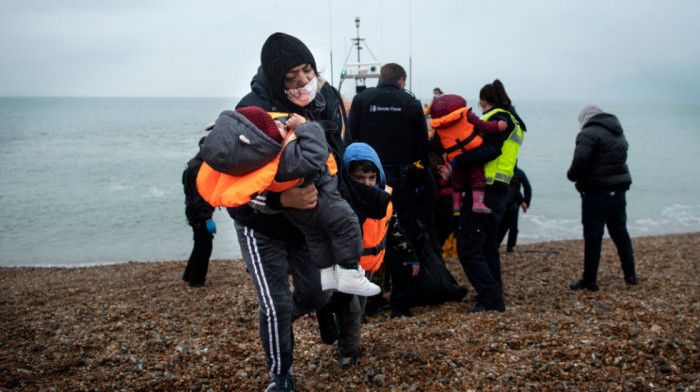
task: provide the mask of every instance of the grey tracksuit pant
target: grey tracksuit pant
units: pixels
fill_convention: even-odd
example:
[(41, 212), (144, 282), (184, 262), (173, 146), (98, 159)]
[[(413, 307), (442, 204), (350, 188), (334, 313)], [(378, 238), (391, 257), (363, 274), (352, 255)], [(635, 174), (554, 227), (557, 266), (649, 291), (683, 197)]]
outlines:
[[(259, 332), (271, 377), (286, 374), (291, 368), (293, 360), (293, 338), (292, 321), (301, 316), (322, 307), (329, 299), (331, 293), (324, 293), (321, 289), (319, 270), (307, 261), (309, 257), (308, 251), (288, 245), (284, 242), (274, 239), (234, 221), (241, 252), (248, 271), (254, 283), (257, 294), (259, 314)], [(294, 291), (290, 289), (289, 274), (292, 275)]]

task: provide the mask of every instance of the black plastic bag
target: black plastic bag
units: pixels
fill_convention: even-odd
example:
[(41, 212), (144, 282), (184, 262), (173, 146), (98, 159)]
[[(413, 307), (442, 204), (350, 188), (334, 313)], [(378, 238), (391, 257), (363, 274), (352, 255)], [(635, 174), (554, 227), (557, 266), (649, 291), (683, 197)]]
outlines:
[(467, 288), (460, 286), (456, 281), (447, 268), (441, 254), (432, 246), (427, 245), (422, 247), (419, 257), (421, 261), (419, 274), (417, 278), (414, 300), (414, 305), (418, 306), (431, 305), (436, 305), (451, 301), (459, 302), (467, 295)]

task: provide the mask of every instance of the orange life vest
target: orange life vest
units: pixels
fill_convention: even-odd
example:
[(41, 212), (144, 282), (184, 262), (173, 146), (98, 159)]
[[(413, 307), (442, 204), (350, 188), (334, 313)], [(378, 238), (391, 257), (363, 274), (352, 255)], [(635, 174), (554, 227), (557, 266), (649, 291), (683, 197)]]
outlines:
[[(385, 216), (381, 219), (366, 219), (363, 225), (363, 253), (360, 259), (359, 264), (366, 272), (374, 272), (378, 270), (383, 262), (386, 250), (386, 238), (391, 217), (393, 213), (393, 204), (389, 202)], [(386, 186), (387, 191), (391, 194), (392, 190), (389, 186)]]
[[(266, 190), (281, 192), (294, 186), (303, 181), (303, 178), (279, 183), (274, 180), (279, 164), (280, 157), (286, 145), (297, 138), (291, 130), (280, 151), (272, 161), (260, 168), (244, 175), (234, 176), (216, 171), (205, 162), (201, 166), (197, 179), (197, 187), (201, 197), (214, 207), (235, 207), (243, 205), (250, 201), (254, 195)], [(326, 163), (328, 165), (330, 174), (334, 176), (337, 172), (337, 163), (330, 153)]]
[(444, 149), (448, 156), (448, 160), (452, 161), (456, 156), (460, 155), (465, 151), (471, 150), (478, 147), (482, 144), (483, 139), (475, 129), (473, 125), (467, 121), (467, 112), (472, 108), (461, 108), (444, 116), (430, 121), (430, 126), (435, 128)]

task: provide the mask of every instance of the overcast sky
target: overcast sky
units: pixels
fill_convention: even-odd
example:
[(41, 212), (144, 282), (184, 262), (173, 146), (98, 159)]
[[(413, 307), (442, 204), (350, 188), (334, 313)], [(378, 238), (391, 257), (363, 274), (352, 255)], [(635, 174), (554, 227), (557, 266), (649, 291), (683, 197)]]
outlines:
[[(108, 1), (80, 0), (0, 0), (0, 96), (92, 96), (239, 97), (249, 91), (249, 83), (258, 66), (261, 45), (272, 32), (281, 31), (298, 37), (310, 47), (322, 75), (338, 87), (339, 76), (356, 34), (355, 17), (361, 17), (360, 32), (369, 49), (362, 50), (363, 61), (394, 62), (411, 71), (410, 88), (419, 98), (428, 99), (434, 86), (472, 98), (484, 84), (501, 78), (512, 99), (700, 101), (700, 1), (692, 0), (513, 0), (497, 1), (443, 0), (307, 0), (299, 1), (245, 0), (122, 0)], [(353, 94), (354, 83), (345, 81), (341, 93)], [(354, 50), (349, 62), (357, 62)]]

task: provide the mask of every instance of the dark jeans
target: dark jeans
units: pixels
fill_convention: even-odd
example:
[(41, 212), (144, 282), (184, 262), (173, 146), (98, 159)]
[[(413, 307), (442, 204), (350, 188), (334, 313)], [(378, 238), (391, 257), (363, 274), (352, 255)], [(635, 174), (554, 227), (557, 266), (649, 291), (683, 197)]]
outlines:
[(183, 280), (192, 284), (204, 284), (207, 274), (209, 261), (213, 247), (213, 234), (209, 233), (204, 222), (193, 228), (193, 235), (194, 245), (183, 276)]
[[(384, 263), (389, 267), (391, 283), (391, 291), (390, 298), (391, 310), (395, 312), (405, 312), (410, 309), (413, 299), (416, 294), (414, 285), (415, 277), (411, 276), (412, 270), (412, 266), (404, 266), (403, 263), (407, 261), (399, 258), (392, 249), (387, 249)], [(399, 223), (409, 239), (415, 239), (421, 237), (421, 229), (418, 223), (416, 192), (414, 188), (409, 185), (407, 180), (397, 177), (392, 177), (387, 174), (387, 183), (393, 187), (392, 198), (393, 206), (398, 218)], [(414, 248), (418, 248), (418, 244), (413, 243)]]
[(335, 292), (332, 296), (336, 321), (338, 330), (337, 350), (341, 357), (360, 357), (361, 328), (362, 316), (367, 297), (362, 297), (339, 292)]
[(435, 209), (434, 225), (440, 248), (444, 244), (448, 237), (455, 231), (457, 219), (453, 214), (453, 199), (451, 194), (448, 196), (442, 196), (438, 198), (436, 210)]
[(507, 249), (511, 249), (516, 246), (518, 231), (518, 222), (520, 206), (515, 209), (507, 209), (505, 212), (499, 227), (498, 240), (499, 246), (505, 237), (506, 233), (508, 233), (507, 245)]
[(414, 301), (416, 295), (415, 288), (416, 277), (412, 277), (412, 266), (402, 264), (409, 260), (403, 260), (399, 258), (392, 252), (386, 252), (385, 259), (385, 265), (389, 265), (391, 283), (390, 302), (390, 307), (392, 312), (399, 313), (407, 312), (411, 307)]
[(583, 281), (588, 282), (595, 282), (601, 254), (601, 245), (605, 226), (607, 226), (608, 232), (617, 249), (624, 275), (626, 277), (635, 275), (634, 255), (630, 238), (626, 226), (626, 192), (621, 190), (616, 192), (585, 192), (581, 194), (582, 200), (582, 216), (583, 234), (585, 242)]
[(485, 195), (485, 203), (493, 212), (489, 214), (472, 213), (472, 197), (471, 192), (466, 192), (463, 201), (456, 233), (458, 256), (467, 277), (477, 293), (477, 302), (485, 308), (493, 310), (505, 310), (502, 287), (500, 256), (498, 250), (498, 227), (505, 211), (506, 191), (496, 191), (487, 187)]

